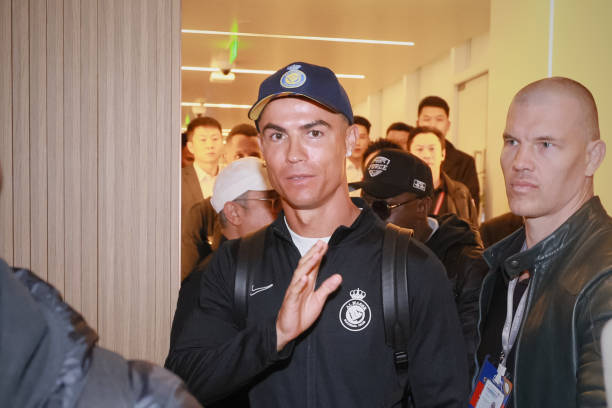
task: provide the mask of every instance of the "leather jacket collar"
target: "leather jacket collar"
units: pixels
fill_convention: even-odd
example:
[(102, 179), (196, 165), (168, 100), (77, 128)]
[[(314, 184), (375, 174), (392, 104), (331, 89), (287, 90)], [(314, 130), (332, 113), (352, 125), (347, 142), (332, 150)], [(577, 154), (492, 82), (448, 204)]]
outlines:
[[(513, 279), (526, 270), (533, 271), (535, 265), (545, 261), (570, 244), (591, 228), (596, 221), (594, 214), (606, 213), (598, 197), (594, 196), (588, 201), (556, 230), (547, 237), (532, 247), (524, 251), (520, 251), (525, 239), (525, 231), (523, 227), (486, 250), (482, 255), (493, 271), (502, 266), (504, 279), (508, 281)], [(550, 270), (546, 270), (541, 273), (555, 273)]]

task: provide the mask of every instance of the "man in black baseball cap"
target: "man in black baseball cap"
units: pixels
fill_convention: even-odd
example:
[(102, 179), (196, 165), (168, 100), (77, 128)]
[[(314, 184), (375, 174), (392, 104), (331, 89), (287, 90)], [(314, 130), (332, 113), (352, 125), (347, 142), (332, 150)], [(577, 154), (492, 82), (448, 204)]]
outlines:
[(424, 243), (444, 264), (449, 279), (453, 286), (456, 304), (463, 330), (463, 337), (466, 343), (468, 366), (472, 368), (477, 339), (476, 327), (478, 319), (478, 299), (481, 283), (489, 268), (482, 257), (483, 248), (479, 234), (469, 223), (450, 213), (438, 217), (428, 216), (432, 205), (433, 185), (431, 170), (427, 164), (417, 157), (405, 151), (397, 149), (381, 149), (370, 158), (362, 182), (351, 184), (358, 188), (362, 188), (362, 196), (380, 218), (402, 227), (413, 229), (415, 238)]
[[(399, 406), (409, 388), (416, 406), (461, 407), (467, 395), (468, 381), (463, 342), (447, 342), (449, 338), (462, 336), (450, 288), (442, 266), (431, 251), (414, 239), (409, 240), (410, 248), (423, 256), (415, 261), (420, 267), (407, 272), (411, 337), (407, 352), (410, 365), (400, 374), (394, 363), (394, 350), (387, 345), (382, 314), (381, 279), (382, 247), (385, 227), (363, 200), (349, 198), (345, 161), (353, 147), (358, 134), (348, 96), (330, 69), (297, 61), (279, 70), (261, 84), (258, 98), (248, 115), (256, 121), (270, 182), (281, 198), (283, 211), (272, 224), (249, 239), (229, 241), (218, 250), (203, 275), (200, 298), (200, 312), (192, 315), (193, 327), (183, 329), (166, 363), (185, 380), (190, 390), (207, 405), (246, 388), (251, 407), (354, 407)], [(254, 251), (256, 241), (263, 249), (248, 267), (248, 278), (236, 279), (237, 265), (247, 261), (238, 255), (240, 250)], [(246, 299), (246, 313), (240, 306), (239, 299)]]

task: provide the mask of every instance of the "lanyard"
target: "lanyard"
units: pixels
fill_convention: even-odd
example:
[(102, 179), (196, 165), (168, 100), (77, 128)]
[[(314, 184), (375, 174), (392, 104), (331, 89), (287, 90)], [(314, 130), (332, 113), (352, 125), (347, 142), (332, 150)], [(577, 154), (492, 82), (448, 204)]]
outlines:
[(445, 192), (443, 191), (442, 190), (439, 196), (433, 212), (433, 215), (438, 215), (439, 212), (445, 196)]
[(515, 342), (524, 316), (526, 305), (526, 301), (529, 288), (529, 284), (523, 294), (517, 307), (516, 314), (513, 313), (513, 305), (514, 291), (519, 278), (517, 277), (509, 282), (507, 301), (507, 311), (506, 318), (502, 332), (502, 349), (503, 347), (502, 358), (498, 370), (498, 376), (504, 376), (506, 369), (506, 361)]

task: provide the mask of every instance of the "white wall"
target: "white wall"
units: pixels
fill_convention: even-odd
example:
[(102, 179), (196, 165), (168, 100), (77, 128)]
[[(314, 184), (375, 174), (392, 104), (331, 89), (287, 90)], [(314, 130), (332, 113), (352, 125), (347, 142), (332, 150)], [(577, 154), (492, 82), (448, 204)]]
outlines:
[[(416, 125), (418, 103), (424, 97), (430, 95), (436, 95), (446, 99), (451, 108), (450, 117), (452, 122), (456, 97), (456, 85), (486, 71), (488, 67), (488, 33), (456, 46), (435, 60), (413, 72), (407, 73), (395, 82), (371, 95), (366, 100), (356, 103), (354, 107), (355, 114), (364, 116), (372, 122), (371, 138), (376, 139), (384, 136), (385, 129), (393, 122), (401, 121), (412, 125)], [(451, 132), (448, 136), (451, 141), (455, 140), (454, 130), (451, 126)]]

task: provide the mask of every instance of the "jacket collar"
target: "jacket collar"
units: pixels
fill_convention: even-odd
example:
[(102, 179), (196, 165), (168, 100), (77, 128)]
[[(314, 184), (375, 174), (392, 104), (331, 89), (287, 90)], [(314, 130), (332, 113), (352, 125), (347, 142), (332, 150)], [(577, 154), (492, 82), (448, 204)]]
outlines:
[(483, 257), (494, 271), (503, 265), (504, 276), (507, 281), (519, 276), (525, 270), (532, 270), (535, 265), (545, 261), (559, 252), (589, 231), (596, 224), (601, 222), (606, 217), (606, 213), (601, 204), (599, 197), (595, 196), (588, 201), (556, 230), (543, 240), (527, 250), (520, 252), (522, 246), (525, 240), (525, 231), (523, 227), (489, 248), (483, 253)]
[[(359, 215), (352, 225), (348, 227), (343, 225), (338, 226), (332, 235), (329, 242), (329, 246), (343, 245), (352, 242), (368, 232), (372, 228), (379, 224), (379, 227), (384, 228), (384, 224), (374, 213), (363, 199), (356, 197), (352, 197), (351, 200), (361, 210)], [(281, 211), (278, 217), (271, 225), (272, 229), (277, 236), (289, 242), (293, 242), (284, 219), (284, 211)]]

